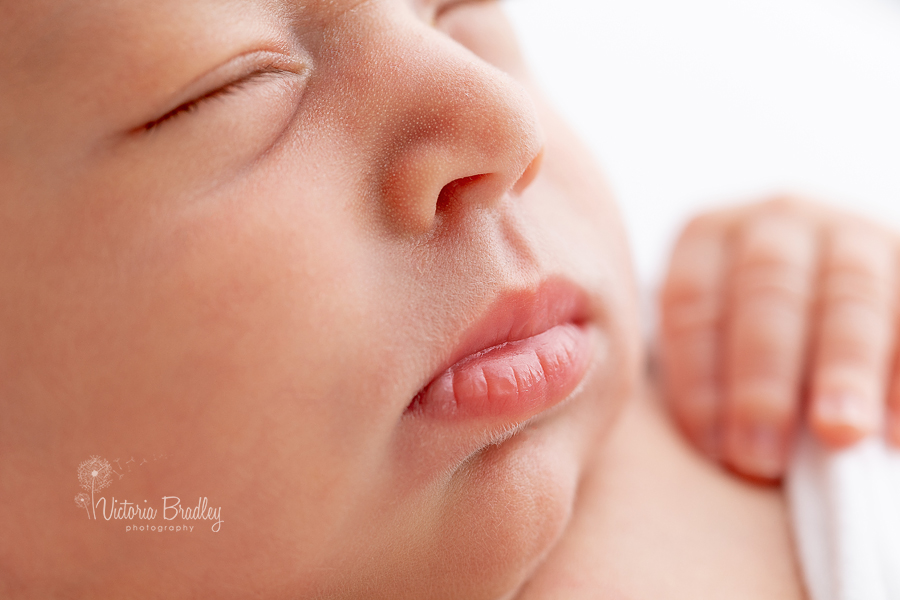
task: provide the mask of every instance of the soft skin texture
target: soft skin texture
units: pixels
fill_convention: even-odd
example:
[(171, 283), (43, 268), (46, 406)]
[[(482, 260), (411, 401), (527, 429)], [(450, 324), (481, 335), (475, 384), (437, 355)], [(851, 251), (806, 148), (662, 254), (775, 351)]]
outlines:
[[(492, 2), (412, 3), (405, 0), (284, 2), (191, 0), (3, 2), (0, 6), (0, 440), (0, 597), (47, 598), (499, 598), (517, 591), (561, 536), (574, 508), (579, 483), (621, 404), (634, 394), (640, 362), (632, 280), (618, 215), (583, 149), (541, 101), (522, 63), (499, 7)], [(593, 334), (592, 366), (578, 390), (562, 404), (518, 424), (485, 418), (444, 423), (407, 412), (411, 399), (437, 374), (464, 333), (504, 290), (529, 290), (548, 278), (575, 283), (589, 298), (585, 325)], [(79, 490), (75, 468), (91, 455), (141, 462), (103, 492), (108, 499), (207, 498), (222, 509), (223, 529), (213, 534), (202, 521), (191, 534), (132, 537), (118, 521), (90, 520), (71, 499)], [(211, 97), (222, 86), (251, 75), (242, 85)]]
[(801, 198), (786, 196), (767, 201), (701, 215), (688, 224), (676, 245), (661, 296), (661, 355), (665, 373), (668, 403), (687, 436), (707, 453), (745, 475), (774, 479), (784, 474), (795, 428), (805, 419), (822, 442), (837, 447), (849, 445), (870, 434), (883, 434), (895, 445), (900, 444), (900, 363), (897, 355), (899, 242), (896, 234), (877, 224)]
[(784, 600), (805, 598), (793, 549), (784, 499), (777, 487), (755, 485), (743, 479), (728, 477), (712, 462), (701, 460), (665, 413), (664, 407), (652, 392), (629, 402), (609, 439), (585, 474), (569, 528), (547, 559), (516, 600), (624, 600), (639, 599), (694, 600), (700, 598), (739, 600), (773, 599)]

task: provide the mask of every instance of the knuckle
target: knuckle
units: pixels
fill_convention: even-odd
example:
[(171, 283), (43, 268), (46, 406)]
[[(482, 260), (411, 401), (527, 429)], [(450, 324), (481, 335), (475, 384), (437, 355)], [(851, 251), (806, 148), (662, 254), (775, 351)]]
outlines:
[(837, 302), (852, 301), (888, 310), (887, 306), (893, 299), (895, 283), (895, 262), (894, 251), (888, 239), (879, 232), (870, 227), (848, 226), (832, 232), (829, 241), (823, 273), (822, 297), (827, 302)]
[(781, 382), (770, 380), (758, 379), (743, 382), (730, 388), (728, 398), (728, 411), (732, 418), (739, 419), (748, 418), (752, 419), (763, 418), (770, 422), (777, 423), (787, 423), (793, 418), (798, 402), (798, 395), (795, 390)]
[(680, 245), (676, 250), (665, 282), (660, 297), (663, 327), (668, 331), (679, 331), (702, 327), (714, 326), (718, 321), (721, 310), (722, 281), (721, 244), (714, 240), (698, 239)]
[(762, 305), (784, 306), (798, 312), (805, 309), (809, 301), (811, 284), (811, 273), (805, 268), (785, 263), (771, 262), (746, 266), (735, 273), (731, 294), (735, 307)]
[(664, 331), (667, 335), (675, 337), (684, 335), (697, 330), (715, 329), (720, 326), (721, 318), (721, 311), (718, 303), (712, 302), (672, 303), (663, 311), (661, 323)]
[(893, 310), (895, 299), (895, 278), (894, 254), (889, 240), (874, 228), (852, 223), (834, 230), (830, 233), (819, 295), (822, 308), (819, 326), (819, 340), (817, 350), (817, 369), (825, 371), (848, 366), (874, 374), (886, 360), (892, 340)]
[(778, 217), (766, 217), (753, 220), (742, 233), (732, 276), (732, 292), (735, 302), (755, 302), (762, 298), (767, 298), (772, 302), (780, 302), (791, 306), (806, 305), (810, 293), (814, 272), (816, 245), (814, 233), (808, 225), (797, 220)]
[(746, 319), (733, 325), (729, 333), (729, 341), (727, 349), (727, 371), (730, 381), (749, 380), (761, 378), (789, 381), (796, 379), (802, 352), (804, 328), (798, 320), (772, 311), (768, 318), (762, 314), (753, 315), (760, 318)]
[(852, 220), (835, 225), (830, 235), (830, 242), (831, 254), (836, 257), (846, 257), (868, 263), (882, 264), (884, 260), (892, 254), (893, 246), (891, 238), (885, 231), (878, 227), (861, 221)]
[(888, 352), (890, 339), (889, 333), (890, 329), (886, 321), (884, 311), (861, 302), (853, 301), (847, 301), (840, 303), (834, 303), (823, 318), (820, 338), (819, 361), (825, 365), (836, 363), (862, 365), (868, 366), (883, 363)]
[(748, 353), (743, 360), (729, 362), (726, 366), (727, 380), (732, 384), (736, 385), (742, 382), (752, 381), (761, 379), (786, 383), (795, 381), (797, 377), (797, 362), (783, 352), (774, 351), (768, 352), (758, 352)]
[(846, 367), (851, 365), (866, 372), (874, 372), (876, 366), (882, 361), (881, 353), (868, 341), (857, 338), (847, 340), (825, 347), (820, 353), (820, 370), (826, 370), (837, 366)]
[(755, 265), (783, 264), (808, 269), (813, 266), (815, 255), (815, 237), (811, 226), (799, 220), (777, 216), (764, 216), (751, 221), (742, 233), (739, 243), (738, 267), (751, 267)]
[(892, 283), (870, 271), (851, 268), (839, 268), (830, 270), (825, 273), (821, 294), (825, 303), (843, 304), (847, 303), (864, 305), (880, 311), (887, 311), (892, 294)]
[(872, 405), (877, 405), (884, 401), (887, 389), (884, 373), (877, 369), (858, 365), (831, 365), (827, 368), (817, 369), (810, 382), (814, 398), (835, 394), (842, 395), (850, 393), (858, 397), (860, 401)]
[(676, 335), (698, 329), (705, 329), (718, 327), (721, 320), (721, 303), (717, 292), (710, 291), (704, 288), (685, 283), (668, 289), (663, 298), (661, 309), (661, 326), (666, 335)]
[(663, 297), (666, 302), (691, 303), (704, 300), (710, 296), (714, 296), (718, 291), (717, 283), (689, 268), (672, 269), (663, 289)]
[(721, 274), (724, 265), (725, 241), (720, 235), (698, 235), (681, 239), (673, 249), (669, 267), (668, 279), (675, 281), (683, 280), (709, 284), (716, 281)]

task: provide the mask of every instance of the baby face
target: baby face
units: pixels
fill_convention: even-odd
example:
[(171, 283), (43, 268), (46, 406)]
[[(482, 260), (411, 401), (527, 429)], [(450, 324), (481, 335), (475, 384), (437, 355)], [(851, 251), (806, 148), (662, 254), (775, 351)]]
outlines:
[[(128, 597), (138, 589), (159, 597), (495, 598), (514, 593), (564, 531), (584, 469), (637, 377), (638, 340), (627, 252), (616, 212), (585, 151), (543, 102), (524, 65), (501, 7), (492, 1), (392, 0), (94, 0), (0, 1), (0, 389), (0, 531), (0, 576), (13, 591), (64, 590), (70, 597)], [(71, 503), (75, 465), (91, 455), (162, 458), (154, 468), (135, 469), (103, 493), (124, 500), (209, 497), (224, 522), (216, 534), (203, 527), (179, 538), (133, 538), (116, 521), (88, 520)]]

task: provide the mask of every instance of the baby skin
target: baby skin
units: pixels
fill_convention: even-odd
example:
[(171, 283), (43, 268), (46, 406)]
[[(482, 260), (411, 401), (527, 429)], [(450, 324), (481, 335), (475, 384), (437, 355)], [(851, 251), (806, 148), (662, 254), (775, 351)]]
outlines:
[[(697, 456), (676, 436), (647, 390), (635, 291), (624, 233), (614, 204), (585, 149), (547, 105), (529, 74), (499, 4), (486, 0), (37, 0), (0, 2), (0, 390), (0, 598), (447, 598), (704, 597), (728, 584), (729, 597), (802, 598), (779, 492), (738, 481)], [(142, 538), (101, 507), (174, 498), (204, 514), (213, 509), (218, 529), (206, 526)], [(725, 321), (695, 319), (690, 301), (710, 301), (689, 282), (672, 288), (673, 344)], [(669, 373), (671, 405), (683, 423), (694, 423), (696, 378), (679, 381), (677, 364)], [(761, 209), (708, 219), (720, 254)], [(78, 466), (95, 455), (102, 485), (72, 502)], [(154, 457), (110, 480), (100, 457)], [(698, 441), (732, 421), (715, 418), (689, 429)], [(751, 464), (759, 451), (734, 444), (733, 464)], [(732, 414), (735, 403), (715, 397), (706, 413)], [(724, 289), (725, 266), (700, 283)], [(704, 369), (700, 351), (684, 373)]]

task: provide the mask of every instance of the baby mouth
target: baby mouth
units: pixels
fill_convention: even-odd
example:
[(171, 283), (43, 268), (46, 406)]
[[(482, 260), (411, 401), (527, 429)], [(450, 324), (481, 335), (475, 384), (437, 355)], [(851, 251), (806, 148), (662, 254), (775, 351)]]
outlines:
[(413, 400), (407, 410), (412, 413), (443, 420), (465, 420), (483, 418), (511, 423), (519, 423), (562, 402), (575, 390), (586, 374), (594, 352), (594, 339), (585, 318), (587, 303), (584, 294), (572, 286), (561, 282), (550, 282), (539, 286), (537, 290), (506, 295), (497, 302), (456, 353), (456, 361), (432, 379)]
[(537, 335), (524, 339), (505, 343), (468, 356), (450, 367), (429, 384), (416, 398), (410, 408), (438, 418), (459, 419), (478, 417), (506, 417), (517, 420), (524, 420), (564, 400), (577, 386), (584, 376), (592, 356), (591, 338), (588, 329), (573, 322), (555, 326)]

